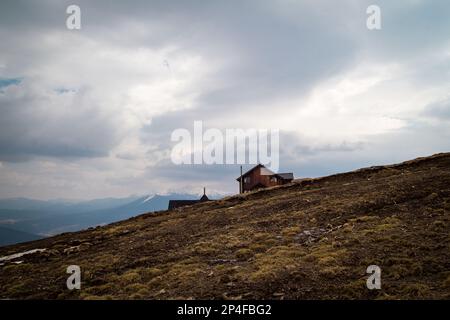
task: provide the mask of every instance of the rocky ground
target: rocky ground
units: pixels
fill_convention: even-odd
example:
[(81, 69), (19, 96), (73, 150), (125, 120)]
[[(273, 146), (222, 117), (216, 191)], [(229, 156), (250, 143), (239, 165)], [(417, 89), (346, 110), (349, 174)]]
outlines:
[[(169, 211), (148, 214), (110, 225), (23, 244), (0, 248), (0, 299), (175, 299), (179, 298), (208, 299), (450, 299), (450, 153), (414, 160), (397, 165), (373, 167), (317, 179), (298, 180), (288, 185)], [(374, 264), (381, 268), (382, 290), (368, 290), (366, 286), (366, 267)], [(82, 273), (81, 290), (70, 291), (66, 287), (68, 265), (80, 265)]]

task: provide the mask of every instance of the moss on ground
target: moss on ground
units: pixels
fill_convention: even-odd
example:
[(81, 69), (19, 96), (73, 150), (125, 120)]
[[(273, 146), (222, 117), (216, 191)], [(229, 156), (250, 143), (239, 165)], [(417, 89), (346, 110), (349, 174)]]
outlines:
[[(303, 179), (288, 185), (200, 204), (176, 210), (143, 215), (121, 222), (81, 232), (65, 234), (29, 243), (0, 248), (0, 256), (45, 247), (45, 252), (22, 257), (20, 265), (9, 261), (0, 266), (0, 298), (33, 299), (287, 299), (450, 299), (450, 154), (442, 154), (393, 166), (369, 168), (318, 179)], [(78, 264), (82, 271), (82, 289), (73, 291), (66, 290), (67, 265)], [(373, 264), (381, 267), (382, 289), (371, 291), (366, 288), (366, 267)]]

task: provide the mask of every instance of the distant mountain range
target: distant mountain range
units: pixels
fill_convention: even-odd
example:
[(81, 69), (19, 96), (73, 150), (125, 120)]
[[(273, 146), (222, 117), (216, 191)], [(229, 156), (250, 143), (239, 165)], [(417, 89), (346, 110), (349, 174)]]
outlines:
[(166, 195), (157, 195), (135, 196), (124, 198), (109, 198), (86, 201), (52, 200), (46, 201), (23, 198), (0, 199), (0, 245), (5, 245), (28, 241), (61, 233), (76, 231), (125, 219), (144, 213), (158, 211), (167, 209), (169, 200), (179, 199), (184, 200), (199, 199), (198, 195), (173, 193)]

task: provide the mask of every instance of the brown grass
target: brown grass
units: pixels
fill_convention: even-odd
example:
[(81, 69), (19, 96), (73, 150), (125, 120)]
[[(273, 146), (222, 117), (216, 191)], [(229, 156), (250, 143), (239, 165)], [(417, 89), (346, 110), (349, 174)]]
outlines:
[[(393, 166), (375, 167), (318, 179), (303, 179), (288, 185), (200, 204), (170, 212), (147, 214), (103, 227), (75, 233), (69, 233), (30, 243), (0, 248), (0, 256), (38, 248), (47, 248), (45, 252), (23, 257), (21, 264), (6, 263), (0, 267), (0, 298), (39, 299), (191, 299), (448, 299), (450, 284), (450, 209), (450, 154), (442, 154)], [(82, 272), (82, 288), (79, 292), (65, 289), (66, 267), (72, 264), (80, 265)], [(382, 290), (372, 292), (366, 288), (366, 267), (372, 264), (380, 265), (382, 272)]]

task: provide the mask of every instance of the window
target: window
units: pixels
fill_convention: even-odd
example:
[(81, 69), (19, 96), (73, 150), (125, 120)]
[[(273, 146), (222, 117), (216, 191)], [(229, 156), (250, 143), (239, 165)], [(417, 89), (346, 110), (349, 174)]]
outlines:
[(250, 177), (244, 177), (244, 183), (247, 183), (245, 184), (250, 183), (251, 180)]
[(270, 182), (277, 182), (277, 177), (274, 176), (270, 178)]

